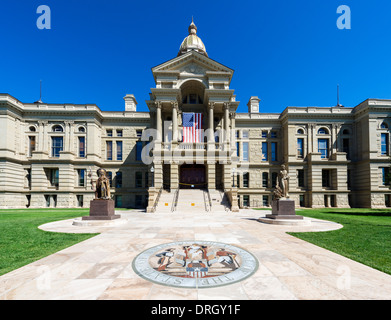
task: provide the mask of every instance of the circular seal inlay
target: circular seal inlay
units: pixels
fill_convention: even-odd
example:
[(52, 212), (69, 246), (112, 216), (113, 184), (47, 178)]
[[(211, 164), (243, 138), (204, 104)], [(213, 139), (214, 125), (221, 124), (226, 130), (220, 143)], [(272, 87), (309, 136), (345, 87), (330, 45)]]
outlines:
[(227, 285), (243, 280), (254, 274), (258, 267), (258, 261), (252, 254), (247, 251), (232, 245), (210, 241), (180, 241), (153, 247), (144, 251), (135, 258), (133, 262), (133, 269), (139, 276), (147, 280), (164, 285), (188, 288), (203, 288)]

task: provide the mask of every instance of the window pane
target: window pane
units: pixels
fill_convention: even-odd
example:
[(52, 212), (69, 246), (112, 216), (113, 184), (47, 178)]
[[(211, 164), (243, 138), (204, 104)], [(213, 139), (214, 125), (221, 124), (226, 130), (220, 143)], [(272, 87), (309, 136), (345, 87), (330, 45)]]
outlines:
[(63, 138), (61, 137), (52, 137), (52, 156), (55, 157), (59, 157), (60, 155), (60, 153), (63, 149)]
[(122, 171), (121, 173), (120, 171), (116, 173), (116, 188), (122, 188)]
[(84, 158), (85, 156), (85, 137), (79, 137), (79, 157), (80, 157)]
[(265, 172), (262, 174), (262, 186), (265, 188), (269, 187), (268, 186), (268, 174), (269, 173)]
[(142, 141), (137, 141), (136, 144), (136, 161), (141, 161), (142, 159)]
[(388, 155), (388, 134), (386, 133), (382, 133), (381, 136), (381, 154), (384, 155)]
[(106, 144), (107, 156), (107, 160), (112, 160), (112, 141), (107, 141)]
[(275, 142), (271, 143), (271, 161), (277, 161), (277, 144), (278, 143)]
[(249, 161), (249, 144), (248, 142), (244, 142), (243, 145), (243, 161)]
[(304, 139), (300, 138), (298, 139), (297, 140), (297, 144), (298, 158), (303, 158), (304, 156)]
[(122, 161), (122, 145), (123, 145), (122, 141), (117, 141), (117, 160)]
[(329, 140), (327, 139), (318, 139), (318, 152), (321, 153), (321, 158), (328, 158), (329, 154), (328, 146), (329, 142)]
[(262, 161), (268, 161), (268, 146), (267, 142), (263, 142), (262, 145)]

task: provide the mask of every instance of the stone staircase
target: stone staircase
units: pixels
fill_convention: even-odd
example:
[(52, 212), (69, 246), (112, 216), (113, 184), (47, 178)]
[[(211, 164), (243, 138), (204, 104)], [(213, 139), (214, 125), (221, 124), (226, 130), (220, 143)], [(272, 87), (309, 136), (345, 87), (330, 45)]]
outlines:
[(228, 199), (225, 193), (222, 191), (215, 189), (217, 190), (209, 190), (211, 200), (212, 204), (212, 208), (211, 212), (230, 212), (230, 204)]
[(159, 213), (181, 212), (185, 214), (193, 212), (230, 212), (230, 206), (228, 200), (223, 192), (218, 190), (209, 190), (210, 200), (209, 202), (208, 190), (192, 189), (179, 189), (177, 200), (175, 207), (176, 189), (171, 192), (163, 190), (160, 197), (159, 202), (156, 208), (156, 212)]

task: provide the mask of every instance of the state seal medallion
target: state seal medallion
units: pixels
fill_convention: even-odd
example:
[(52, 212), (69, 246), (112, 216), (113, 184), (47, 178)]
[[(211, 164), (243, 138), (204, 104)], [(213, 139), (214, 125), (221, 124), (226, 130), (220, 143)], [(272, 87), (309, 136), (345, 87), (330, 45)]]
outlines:
[(256, 272), (258, 265), (258, 261), (252, 254), (245, 250), (232, 245), (210, 241), (180, 241), (161, 245), (150, 248), (139, 254), (133, 261), (133, 269), (139, 276), (147, 280), (164, 285), (188, 288), (204, 288), (227, 285), (246, 279)]

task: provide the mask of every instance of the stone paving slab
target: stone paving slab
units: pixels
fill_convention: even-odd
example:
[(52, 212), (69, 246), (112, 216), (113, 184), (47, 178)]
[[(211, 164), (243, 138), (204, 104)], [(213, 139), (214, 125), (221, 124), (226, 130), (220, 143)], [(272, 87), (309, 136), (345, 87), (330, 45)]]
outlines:
[[(120, 211), (122, 222), (111, 226), (87, 226), (73, 225), (74, 219), (50, 223), (39, 227), (43, 230), (53, 232), (88, 233), (100, 233), (99, 235), (51, 255), (0, 277), (0, 299), (7, 300), (54, 299), (65, 300), (108, 300), (112, 299), (145, 300), (268, 300), (324, 299), (331, 300), (391, 299), (391, 276), (291, 236), (285, 233), (291, 231), (326, 231), (339, 229), (343, 226), (331, 222), (311, 219), (311, 226), (290, 226), (265, 224), (257, 220), (268, 211), (242, 210), (238, 213), (209, 213), (185, 212), (148, 214), (140, 211)], [(215, 241), (233, 245), (248, 251), (258, 259), (259, 266), (256, 272), (250, 277), (242, 281), (225, 286), (199, 289), (171, 287), (150, 282), (138, 276), (132, 268), (132, 262), (138, 254), (154, 246), (181, 240)]]

